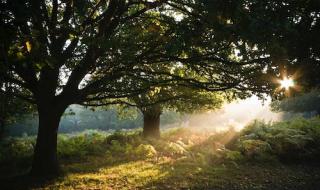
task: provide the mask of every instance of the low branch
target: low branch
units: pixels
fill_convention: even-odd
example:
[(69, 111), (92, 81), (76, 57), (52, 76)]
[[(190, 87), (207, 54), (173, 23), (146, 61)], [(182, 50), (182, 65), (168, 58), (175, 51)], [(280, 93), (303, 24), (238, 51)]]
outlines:
[(0, 88), (0, 93), (6, 94), (12, 96), (23, 100), (28, 102), (32, 104), (35, 104), (36, 102), (33, 98), (32, 96), (28, 96), (23, 94), (21, 94), (17, 92), (11, 92), (5, 91), (1, 89)]

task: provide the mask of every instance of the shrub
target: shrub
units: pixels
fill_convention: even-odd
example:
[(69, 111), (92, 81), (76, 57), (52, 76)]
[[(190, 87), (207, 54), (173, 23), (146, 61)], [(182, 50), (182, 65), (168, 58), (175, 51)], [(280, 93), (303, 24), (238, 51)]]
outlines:
[(105, 151), (105, 147), (103, 147), (104, 142), (106, 137), (105, 134), (101, 134), (97, 132), (93, 132), (91, 131), (87, 133), (82, 133), (75, 135), (59, 135), (58, 138), (58, 153), (59, 157), (64, 158), (70, 159), (71, 158), (75, 158), (80, 159), (87, 155), (92, 154), (97, 154), (102, 153)]
[(248, 139), (250, 140), (244, 140), (239, 143), (239, 149), (243, 155), (250, 159), (262, 160), (268, 158), (271, 152), (271, 147), (269, 143), (261, 140), (254, 140)]
[(121, 144), (125, 143), (127, 142), (127, 138), (126, 134), (120, 131), (116, 131), (116, 132), (110, 135), (106, 138), (106, 143), (112, 145), (112, 141), (116, 141)]
[(105, 143), (110, 145), (113, 140), (115, 140), (121, 144), (128, 144), (126, 143), (133, 144), (141, 144), (143, 140), (142, 139), (141, 134), (141, 130), (133, 130), (128, 132), (122, 131), (117, 131), (114, 133), (110, 135), (106, 138)]
[(266, 153), (275, 155), (282, 160), (289, 161), (296, 161), (308, 159), (308, 160), (316, 158), (320, 155), (320, 118), (305, 119), (303, 118), (298, 118), (288, 121), (273, 123), (266, 123), (259, 121), (255, 121), (242, 130), (238, 144), (238, 147), (245, 155), (250, 157), (258, 155), (262, 156), (266, 154)]
[(31, 137), (27, 137), (23, 138), (7, 138), (0, 142), (0, 166), (1, 174), (5, 174), (10, 175), (10, 172), (15, 171), (19, 172), (25, 170), (31, 165), (33, 152), (34, 152), (35, 138)]
[(135, 150), (135, 154), (137, 157), (146, 158), (152, 158), (157, 155), (157, 151), (156, 150), (152, 145), (146, 144), (140, 144)]
[(225, 158), (228, 160), (233, 161), (239, 161), (243, 160), (243, 155), (240, 153), (242, 152), (236, 151), (227, 150), (225, 154)]
[(182, 155), (186, 153), (187, 153), (187, 151), (184, 147), (179, 144), (175, 142), (169, 142), (168, 144), (167, 142), (164, 148), (164, 153), (167, 155), (175, 156), (178, 155)]

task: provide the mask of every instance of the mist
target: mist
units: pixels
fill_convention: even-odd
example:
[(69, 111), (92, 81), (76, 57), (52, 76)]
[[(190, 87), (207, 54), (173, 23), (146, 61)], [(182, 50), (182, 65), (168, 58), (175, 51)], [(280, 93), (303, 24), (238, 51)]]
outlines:
[(225, 104), (221, 109), (200, 114), (194, 114), (185, 116), (181, 125), (182, 127), (186, 127), (218, 131), (229, 129), (231, 127), (238, 131), (254, 120), (262, 120), (266, 122), (274, 122), (283, 120), (284, 113), (272, 112), (270, 109), (271, 98), (267, 98), (267, 100), (261, 101), (257, 96), (252, 96), (252, 97), (242, 100), (233, 101), (233, 102)]
[[(220, 109), (209, 111), (205, 113), (191, 114), (182, 114), (167, 110), (161, 115), (161, 129), (180, 127), (187, 127), (196, 130), (200, 130), (213, 132), (230, 129), (231, 127), (238, 131), (254, 120), (262, 120), (266, 122), (275, 122), (289, 119), (298, 116), (303, 117), (307, 114), (295, 114), (287, 112), (272, 112), (270, 109), (271, 98), (263, 101), (255, 96), (243, 100), (239, 100), (227, 103)], [(103, 131), (124, 130), (139, 128), (143, 127), (143, 115), (139, 112), (132, 110), (122, 116), (113, 108), (107, 109), (97, 109), (93, 111), (80, 106), (73, 105), (69, 107), (65, 114), (62, 118), (60, 124), (59, 133), (68, 133), (79, 132), (87, 130), (99, 130)], [(8, 136), (36, 135), (38, 127), (38, 117), (32, 114), (20, 119), (6, 128), (6, 132)]]

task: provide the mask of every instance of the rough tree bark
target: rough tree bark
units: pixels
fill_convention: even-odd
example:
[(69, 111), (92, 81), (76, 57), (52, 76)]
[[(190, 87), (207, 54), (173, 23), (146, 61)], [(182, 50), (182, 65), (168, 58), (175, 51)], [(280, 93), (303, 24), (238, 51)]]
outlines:
[(39, 119), (39, 123), (38, 132), (35, 149), (34, 151), (34, 155), (31, 172), (29, 173), (33, 176), (54, 176), (58, 175), (60, 170), (57, 155), (57, 139), (58, 129), (61, 117), (67, 107), (67, 106), (62, 107), (58, 107), (53, 105), (48, 105), (44, 106), (38, 106)]
[(156, 138), (160, 138), (160, 121), (161, 109), (160, 105), (153, 105), (155, 106), (150, 106), (142, 109), (143, 111), (142, 110), (144, 121), (143, 132), (143, 136), (146, 137)]

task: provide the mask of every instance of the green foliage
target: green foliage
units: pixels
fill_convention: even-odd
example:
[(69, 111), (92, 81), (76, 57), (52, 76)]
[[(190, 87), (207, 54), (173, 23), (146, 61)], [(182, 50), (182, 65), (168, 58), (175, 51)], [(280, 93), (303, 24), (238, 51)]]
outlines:
[(141, 130), (139, 129), (135, 129), (137, 130), (125, 131), (117, 131), (107, 137), (105, 141), (107, 144), (111, 144), (112, 141), (116, 141), (120, 143), (121, 144), (134, 144), (134, 145), (142, 143), (141, 140)]
[(320, 131), (320, 119), (316, 117), (316, 118), (309, 119), (297, 118), (290, 121), (268, 124), (260, 121), (256, 121), (246, 127), (242, 132), (239, 141), (238, 145), (240, 149), (243, 153), (251, 156), (256, 154), (261, 155), (270, 153), (278, 157), (283, 160), (290, 161), (294, 161), (306, 159), (314, 159), (320, 155), (320, 149), (319, 147), (320, 143), (319, 139)]
[(130, 154), (132, 149), (132, 145), (126, 143), (122, 144), (117, 140), (111, 140), (110, 143), (109, 152), (112, 154), (118, 154), (118, 156), (120, 152), (120, 155), (125, 155), (129, 153)]
[[(192, 88), (177, 86), (171, 85), (173, 86), (156, 87), (148, 92), (129, 99), (133, 101), (142, 112), (150, 112), (153, 107), (160, 106), (160, 113), (163, 110), (169, 110), (178, 112), (183, 113), (189, 113), (202, 112), (215, 109), (220, 108), (222, 104), (226, 98), (223, 93), (215, 92), (211, 92), (203, 90)], [(229, 94), (226, 91), (225, 94)]]
[[(85, 162), (91, 158), (100, 157), (106, 162), (110, 163), (143, 160), (153, 161), (166, 160), (182, 160), (188, 163), (203, 167), (208, 167), (214, 165), (233, 165), (237, 167), (243, 163), (248, 162), (252, 163), (257, 162), (261, 163), (266, 162), (270, 162), (274, 163), (278, 160), (287, 162), (306, 161), (316, 161), (320, 154), (320, 118), (316, 117), (311, 119), (296, 118), (290, 121), (271, 123), (267, 123), (260, 121), (254, 121), (239, 132), (235, 131), (231, 128), (230, 130), (218, 133), (209, 131), (193, 130), (186, 128), (179, 128), (169, 129), (164, 131), (161, 139), (144, 139), (141, 134), (141, 130), (125, 131), (117, 131), (111, 134), (102, 131), (90, 130), (76, 134), (60, 134), (58, 137), (58, 153), (62, 163)], [(30, 167), (35, 141), (34, 137), (26, 136), (22, 138), (8, 138), (1, 142), (0, 147), (0, 173), (8, 172), (8, 173), (25, 171)]]
[(272, 102), (271, 107), (272, 105), (273, 110), (278, 111), (297, 112), (316, 112), (316, 114), (320, 114), (320, 90), (313, 90), (313, 91), (296, 96), (284, 99), (284, 100)]
[(239, 161), (243, 159), (243, 154), (242, 156), (241, 152), (237, 151), (230, 151), (232, 150), (226, 152), (226, 159), (233, 161)]
[(152, 158), (157, 155), (157, 152), (153, 145), (147, 144), (140, 144), (135, 150), (135, 155), (139, 156), (141, 158)]
[(35, 111), (35, 107), (28, 103), (16, 97), (12, 96), (13, 90), (11, 85), (13, 84), (9, 83), (5, 83), (2, 81), (2, 77), (0, 77), (0, 139), (7, 135), (8, 131), (6, 129), (9, 125), (21, 120), (27, 113), (31, 113)]
[(35, 143), (35, 141), (34, 137), (25, 137), (21, 138), (7, 138), (0, 141), (0, 170), (2, 174), (7, 172), (10, 176), (10, 171), (14, 171), (18, 173), (24, 171), (30, 167), (32, 161), (32, 157)]
[(265, 160), (270, 156), (271, 150), (271, 146), (267, 142), (260, 140), (254, 140), (248, 139), (250, 140), (244, 140), (240, 142), (239, 149), (243, 155), (244, 154), (247, 158), (251, 159), (260, 160)]
[(77, 158), (82, 158), (89, 155), (92, 155), (101, 153), (105, 151), (105, 148), (102, 147), (103, 142), (104, 142), (107, 135), (105, 133), (97, 131), (88, 131), (81, 133), (74, 136), (66, 135), (59, 135), (58, 138), (58, 155), (62, 157), (67, 159), (70, 158), (74, 159)]
[(117, 105), (116, 108), (118, 116), (119, 119), (122, 120), (137, 120), (140, 116), (141, 118), (141, 116), (136, 108), (126, 106), (122, 105)]
[(175, 155), (183, 155), (188, 151), (185, 149), (185, 145), (180, 141), (176, 142), (171, 142), (167, 143), (164, 147), (164, 152), (165, 152), (170, 155), (172, 156)]
[(6, 162), (13, 161), (10, 159), (14, 158), (21, 159), (29, 157), (31, 157), (33, 148), (34, 146), (34, 138), (30, 137), (26, 137), (24, 138), (18, 138), (16, 139), (12, 138), (6, 139), (3, 141), (1, 141), (1, 151), (0, 158), (1, 162)]

